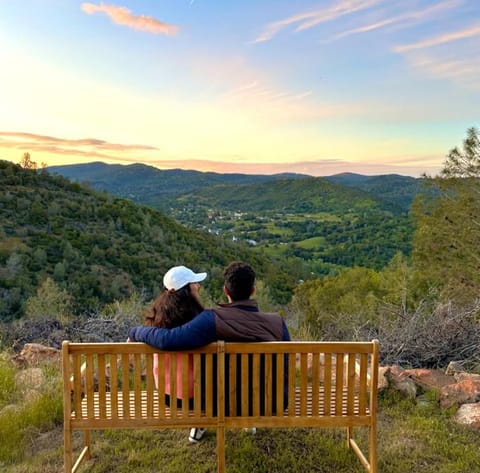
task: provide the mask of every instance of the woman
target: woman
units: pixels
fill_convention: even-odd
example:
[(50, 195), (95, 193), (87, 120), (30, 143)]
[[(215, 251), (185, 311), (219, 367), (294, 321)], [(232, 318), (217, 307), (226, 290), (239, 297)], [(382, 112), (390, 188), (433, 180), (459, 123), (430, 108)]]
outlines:
[[(156, 298), (146, 316), (145, 325), (164, 328), (171, 328), (182, 325), (190, 321), (204, 309), (200, 301), (199, 294), (200, 282), (207, 278), (207, 273), (195, 273), (190, 269), (184, 266), (176, 266), (168, 270), (163, 279), (163, 283), (166, 289)], [(188, 393), (184, 394), (182, 380), (183, 364), (181, 356), (177, 356), (176, 361), (177, 374), (176, 379), (176, 390), (177, 406), (181, 407), (183, 399), (192, 400), (194, 387), (193, 372), (193, 360), (189, 357), (188, 370)], [(170, 373), (170, 355), (164, 355), (164, 372), (166, 405), (170, 405), (171, 386)], [(198, 442), (203, 436), (206, 429), (191, 428), (189, 438), (190, 442)], [(153, 372), (157, 389), (159, 385), (158, 357), (155, 353), (153, 363)]]

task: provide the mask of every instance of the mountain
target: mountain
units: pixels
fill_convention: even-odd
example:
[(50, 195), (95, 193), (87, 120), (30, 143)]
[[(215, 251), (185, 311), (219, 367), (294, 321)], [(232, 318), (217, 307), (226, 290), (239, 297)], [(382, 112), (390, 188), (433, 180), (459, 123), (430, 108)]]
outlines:
[(353, 211), (359, 211), (366, 208), (392, 208), (373, 195), (358, 189), (347, 187), (334, 183), (320, 177), (305, 177), (301, 179), (280, 179), (275, 181), (245, 184), (225, 184), (212, 187), (206, 187), (196, 191), (195, 194), (187, 193), (177, 198), (178, 203), (195, 199), (195, 205), (227, 210), (250, 211), (262, 212), (266, 211), (298, 213), (307, 212), (326, 212), (341, 215)]
[(80, 183), (87, 183), (96, 190), (108, 192), (118, 196), (128, 198), (136, 202), (162, 209), (168, 207), (168, 201), (175, 196), (220, 184), (240, 184), (271, 181), (288, 177), (292, 179), (306, 177), (303, 175), (290, 173), (273, 175), (224, 174), (180, 169), (163, 170), (142, 164), (121, 165), (107, 164), (100, 162), (91, 163), (49, 167), (47, 172), (58, 174)]
[(401, 207), (403, 211), (408, 211), (414, 198), (420, 193), (425, 192), (424, 183), (424, 179), (394, 174), (373, 176), (367, 176), (351, 173), (343, 173), (324, 178), (331, 182), (358, 189), (365, 191), (386, 202)]
[(413, 229), (407, 210), (421, 180), (395, 175), (371, 176), (349, 173), (324, 178), (299, 175), (277, 175), (273, 176), (207, 173), (177, 170), (163, 171), (144, 165), (125, 166), (92, 163), (81, 165), (56, 167), (49, 170), (88, 182), (97, 189), (104, 190), (161, 210), (182, 224), (220, 236), (225, 240), (244, 241), (274, 258), (280, 258), (293, 267), (303, 269), (302, 278), (318, 276), (356, 265), (381, 268), (398, 252), (410, 254)]
[(150, 298), (162, 288), (162, 274), (174, 264), (185, 264), (197, 270), (205, 270), (211, 276), (206, 284), (212, 295), (219, 298), (221, 291), (221, 273), (224, 266), (234, 259), (248, 260), (258, 271), (259, 277), (267, 279), (271, 297), (279, 302), (288, 300), (293, 279), (271, 261), (240, 244), (233, 244), (200, 231), (187, 228), (153, 209), (105, 194), (100, 194), (60, 176), (24, 169), (10, 162), (0, 160), (0, 319), (8, 320), (23, 315), (25, 300), (35, 294), (40, 284), (47, 276), (73, 297), (77, 313), (94, 311), (101, 305), (128, 296), (134, 291), (144, 291)]

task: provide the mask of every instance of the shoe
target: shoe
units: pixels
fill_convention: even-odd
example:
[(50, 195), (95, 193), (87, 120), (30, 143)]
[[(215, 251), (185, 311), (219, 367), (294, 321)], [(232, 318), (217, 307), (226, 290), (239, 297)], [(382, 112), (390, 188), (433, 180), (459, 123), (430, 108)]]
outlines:
[(190, 431), (188, 439), (190, 443), (196, 443), (200, 442), (204, 435), (206, 431), (206, 429), (202, 428), (191, 428)]
[(256, 434), (256, 428), (254, 427), (250, 428), (244, 428), (243, 430), (247, 433), (252, 435)]

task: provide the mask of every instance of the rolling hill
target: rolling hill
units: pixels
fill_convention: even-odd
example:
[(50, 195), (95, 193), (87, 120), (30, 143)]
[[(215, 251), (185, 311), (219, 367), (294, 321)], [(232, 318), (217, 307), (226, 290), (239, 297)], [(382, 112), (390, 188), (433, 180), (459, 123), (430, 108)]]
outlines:
[(259, 276), (268, 279), (272, 298), (285, 302), (289, 297), (289, 291), (293, 285), (292, 278), (270, 261), (240, 244), (233, 244), (200, 231), (189, 229), (151, 208), (137, 205), (128, 200), (120, 199), (108, 194), (100, 194), (62, 177), (24, 169), (10, 162), (0, 161), (0, 319), (6, 320), (22, 316), (26, 299), (35, 293), (40, 283), (48, 276), (73, 297), (77, 312), (94, 311), (98, 306), (127, 296), (134, 291), (142, 291), (151, 296), (160, 290), (163, 273), (174, 264), (186, 264), (195, 269), (207, 271), (211, 277), (206, 284), (213, 296), (219, 297), (221, 289), (221, 272), (224, 266), (234, 259), (248, 260), (258, 270)]
[(331, 182), (358, 189), (365, 191), (384, 201), (401, 208), (405, 211), (409, 209), (416, 195), (425, 191), (423, 178), (416, 178), (395, 174), (372, 176), (367, 176), (351, 173), (344, 173), (327, 177), (325, 179)]
[(336, 184), (319, 177), (305, 177), (301, 179), (283, 179), (267, 182), (230, 185), (223, 184), (212, 187), (206, 187), (195, 192), (195, 194), (187, 193), (177, 198), (178, 203), (194, 199), (197, 206), (212, 207), (218, 209), (259, 212), (279, 211), (292, 213), (313, 212), (325, 212), (340, 215), (368, 208), (374, 208), (390, 210), (399, 210), (365, 191)]
[(48, 173), (61, 175), (79, 183), (87, 183), (96, 190), (108, 192), (117, 196), (127, 198), (135, 202), (163, 209), (167, 208), (172, 199), (179, 195), (221, 184), (242, 184), (260, 182), (266, 182), (284, 178), (301, 178), (306, 176), (298, 174), (256, 175), (240, 174), (225, 174), (176, 169), (164, 170), (142, 164), (121, 165), (107, 164), (100, 162), (91, 163), (48, 167)]
[(328, 274), (343, 267), (362, 266), (381, 268), (398, 252), (409, 254), (413, 229), (408, 212), (410, 203), (421, 184), (421, 180), (397, 175), (367, 176), (349, 173), (325, 178), (297, 175), (254, 176), (237, 174), (229, 175), (178, 170), (162, 171), (143, 165), (120, 166), (92, 163), (50, 169), (80, 180), (87, 180), (98, 189), (108, 189), (112, 192), (161, 210), (182, 224), (221, 236), (226, 240), (245, 241), (259, 249), (265, 249), (270, 256), (281, 258), (291, 265), (303, 268), (303, 276)]

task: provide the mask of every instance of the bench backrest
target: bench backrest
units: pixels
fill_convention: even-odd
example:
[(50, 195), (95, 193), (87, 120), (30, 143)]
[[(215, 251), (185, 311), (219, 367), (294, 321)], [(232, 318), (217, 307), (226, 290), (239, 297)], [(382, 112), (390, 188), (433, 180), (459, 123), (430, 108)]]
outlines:
[[(375, 411), (378, 361), (378, 341), (368, 342), (307, 342), (213, 343), (199, 349), (173, 353), (158, 350), (142, 343), (76, 343), (64, 342), (63, 353), (65, 410), (72, 413), (71, 420), (81, 426), (94, 420), (104, 427), (127, 427), (142, 419), (144, 426), (176, 424), (195, 425), (195, 419), (202, 420), (201, 425), (215, 425), (220, 418), (256, 417), (256, 425), (275, 425), (275, 418), (292, 419), (292, 425), (298, 425), (293, 419), (309, 420), (320, 417), (357, 416), (362, 419)], [(170, 399), (176, 399), (178, 359), (181, 359), (182, 372), (180, 377), (183, 393), (188, 393), (193, 368), (193, 398), (188, 402), (165, 402), (165, 378), (161, 375), (156, 391), (153, 374), (153, 355), (158, 353), (158, 373), (164, 373), (166, 365), (170, 371)]]

